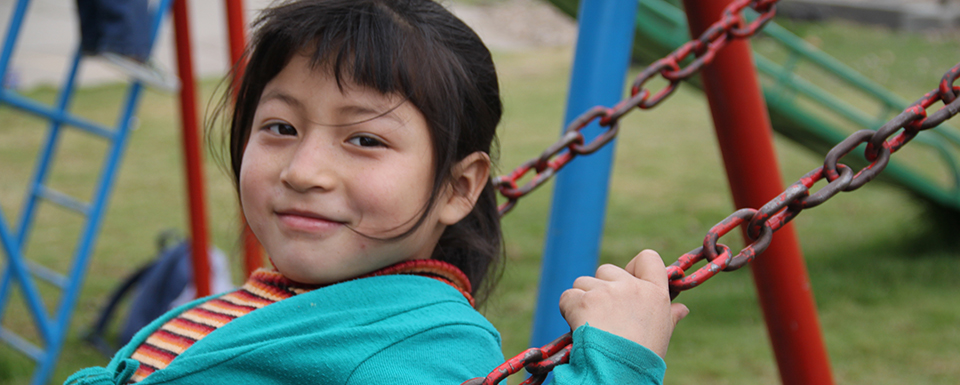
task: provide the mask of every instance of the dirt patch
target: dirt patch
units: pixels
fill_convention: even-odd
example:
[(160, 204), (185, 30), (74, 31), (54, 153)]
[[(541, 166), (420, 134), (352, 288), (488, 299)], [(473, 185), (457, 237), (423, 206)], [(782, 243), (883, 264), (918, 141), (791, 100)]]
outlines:
[(506, 0), (480, 5), (474, 5), (458, 2), (446, 3), (448, 8), (476, 31), (490, 49), (505, 51), (517, 51), (539, 47), (572, 46), (576, 38), (577, 30), (575, 21), (548, 3), (534, 0)]

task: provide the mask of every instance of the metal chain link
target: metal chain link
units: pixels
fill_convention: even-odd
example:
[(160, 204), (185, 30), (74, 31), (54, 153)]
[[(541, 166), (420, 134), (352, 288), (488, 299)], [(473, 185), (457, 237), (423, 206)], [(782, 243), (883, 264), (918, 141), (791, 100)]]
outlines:
[[(877, 130), (862, 130), (855, 132), (832, 148), (825, 157), (824, 164), (808, 173), (758, 210), (747, 208), (738, 210), (710, 229), (704, 239), (703, 246), (685, 254), (667, 268), (672, 298), (682, 291), (695, 287), (718, 272), (735, 270), (745, 265), (769, 246), (773, 234), (805, 209), (817, 206), (840, 192), (854, 191), (876, 177), (886, 166), (891, 155), (912, 139), (921, 131), (935, 127), (960, 112), (960, 98), (956, 98), (960, 87), (954, 84), (960, 75), (960, 62), (944, 74), (938, 87), (926, 94)], [(722, 244), (717, 244), (717, 240), (746, 221), (747, 237), (754, 241), (745, 247), (735, 256), (730, 256), (729, 248)], [(870, 163), (855, 173), (850, 167), (838, 161), (862, 143), (866, 143), (865, 156)], [(812, 195), (810, 190), (814, 183), (826, 178), (828, 184)], [(702, 259), (708, 263), (688, 276), (684, 272)], [(943, 106), (931, 115), (927, 116), (927, 109), (937, 102), (942, 102)]]
[[(509, 212), (520, 198), (528, 194), (551, 178), (576, 156), (593, 153), (611, 141), (618, 133), (620, 118), (636, 108), (649, 109), (656, 106), (674, 92), (681, 81), (695, 75), (703, 66), (712, 62), (717, 52), (735, 38), (746, 38), (753, 35), (774, 16), (776, 0), (738, 0), (728, 6), (723, 13), (722, 18), (705, 31), (699, 38), (686, 43), (665, 57), (651, 64), (636, 76), (631, 88), (631, 97), (622, 101), (612, 108), (596, 106), (572, 120), (559, 140), (547, 148), (539, 157), (531, 159), (507, 174), (494, 179), (493, 184), (507, 200), (499, 209), (501, 216)], [(606, 130), (586, 145), (581, 130), (595, 120)], [(659, 74), (670, 83), (654, 94), (643, 85)], [(752, 22), (744, 26), (742, 11), (748, 7), (752, 8), (761, 14)], [(517, 182), (532, 170), (537, 173), (521, 187)], [(694, 58), (685, 68), (681, 68), (681, 63), (692, 54)]]
[[(929, 92), (877, 130), (862, 130), (855, 132), (832, 148), (825, 157), (824, 165), (809, 172), (759, 209), (746, 208), (735, 211), (708, 231), (701, 246), (681, 256), (666, 268), (672, 299), (681, 292), (697, 286), (721, 271), (733, 271), (745, 266), (770, 245), (773, 234), (805, 209), (815, 207), (841, 192), (856, 190), (877, 176), (886, 166), (891, 155), (912, 139), (921, 131), (935, 127), (956, 115), (960, 109), (960, 86), (954, 85), (960, 74), (960, 62), (944, 74), (937, 88)], [(679, 81), (688, 78), (712, 61), (717, 51), (726, 45), (730, 38), (745, 38), (753, 35), (774, 16), (776, 0), (740, 0), (728, 5), (721, 18), (696, 39), (681, 46), (666, 57), (651, 64), (637, 76), (631, 88), (631, 97), (610, 108), (597, 106), (576, 118), (568, 125), (563, 136), (539, 156), (524, 163), (509, 174), (496, 178), (494, 184), (508, 201), (499, 207), (501, 216), (510, 211), (519, 199), (549, 180), (553, 175), (578, 155), (592, 153), (610, 142), (617, 134), (621, 117), (635, 108), (648, 109), (657, 105), (677, 88)], [(532, 375), (520, 385), (540, 385), (554, 367), (568, 362), (572, 341), (571, 333), (566, 334), (541, 348), (531, 348), (507, 361), (485, 377), (468, 380), (461, 385), (495, 385), (524, 368)], [(733, 256), (729, 247), (717, 241), (732, 230), (745, 224), (750, 243)], [(854, 173), (853, 169), (838, 161), (862, 143), (866, 143), (865, 157), (871, 163)], [(596, 119), (606, 130), (587, 145), (580, 130)], [(670, 82), (654, 96), (643, 85), (658, 73)], [(741, 13), (748, 5), (761, 15), (748, 25), (744, 25)], [(531, 170), (536, 170), (536, 175), (520, 188), (517, 182)], [(812, 194), (810, 190), (814, 184), (825, 178), (828, 184)], [(693, 52), (695, 59), (684, 69), (678, 64)], [(928, 116), (926, 110), (938, 101), (944, 103), (940, 109)], [(704, 259), (706, 264), (688, 275), (686, 271)]]

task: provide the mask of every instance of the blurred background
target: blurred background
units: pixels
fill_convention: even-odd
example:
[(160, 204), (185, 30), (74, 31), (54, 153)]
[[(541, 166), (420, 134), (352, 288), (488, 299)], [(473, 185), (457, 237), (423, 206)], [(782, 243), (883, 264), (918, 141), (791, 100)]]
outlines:
[[(956, 166), (957, 145), (949, 140), (955, 128), (912, 144), (894, 155), (908, 177), (889, 176), (803, 213), (794, 221), (801, 242), (835, 379), (842, 384), (955, 384), (960, 375), (960, 309), (956, 299), (960, 294), (960, 247)], [(775, 143), (785, 186), (821, 164), (830, 138), (889, 119), (901, 110), (888, 104), (912, 101), (936, 87), (943, 73), (960, 60), (960, 5), (955, 1), (785, 0), (770, 32), (750, 40), (754, 51), (771, 65), (760, 76), (777, 133)], [(657, 249), (668, 264), (700, 244), (707, 230), (734, 210), (705, 97), (694, 82), (685, 84), (668, 100), (653, 110), (632, 112), (620, 125), (600, 262), (623, 265), (643, 248)], [(80, 368), (107, 363), (108, 358), (84, 340), (113, 289), (157, 254), (156, 236), (169, 229), (189, 233), (176, 95), (148, 89), (143, 95), (130, 139), (52, 383), (59, 383)], [(577, 29), (575, 0), (458, 0), (443, 2), (477, 31), (495, 54), (506, 110), (500, 133), (499, 171), (507, 172), (555, 141), (561, 129)], [(692, 310), (675, 332), (668, 356), (667, 384), (766, 384), (780, 381), (749, 272), (724, 273), (678, 298)], [(504, 355), (512, 356), (527, 348), (552, 189), (550, 184), (524, 200), (503, 220), (508, 264), (498, 289), (482, 311), (502, 333)], [(52, 103), (80, 36), (73, 1), (33, 0), (3, 86), (40, 102)], [(46, 128), (46, 121), (0, 104), (0, 204), (8, 224), (16, 222)], [(223, 2), (189, 1), (195, 68), (201, 80), (200, 110), (208, 117), (229, 64)], [(219, 134), (207, 136), (205, 171), (211, 242), (228, 256), (234, 284), (243, 282), (238, 211), (233, 184), (218, 163)], [(88, 199), (103, 161), (104, 144), (81, 133), (66, 132), (49, 182), (62, 191)], [(677, 1), (641, 0), (632, 70), (623, 92), (643, 65), (666, 53), (687, 27), (675, 23)], [(124, 94), (126, 76), (102, 62), (85, 63), (71, 110), (93, 121), (112, 124)], [(65, 270), (82, 220), (58, 208), (41, 206), (26, 251), (30, 259)], [(0, 343), (0, 384), (28, 384), (34, 368), (32, 360)], [(37, 342), (38, 335), (16, 287), (2, 316), (3, 326)], [(161, 29), (154, 57), (161, 68), (175, 70), (170, 20)], [(818, 63), (820, 54), (854, 72), (862, 87)], [(14, 0), (0, 0), (0, 30), (6, 30)], [(270, 1), (246, 0), (247, 22)], [(720, 240), (736, 251), (743, 245), (737, 234)], [(41, 284), (40, 290), (53, 304), (59, 292)], [(815, 54), (796, 58), (796, 46)], [(116, 338), (116, 323), (107, 335)]]

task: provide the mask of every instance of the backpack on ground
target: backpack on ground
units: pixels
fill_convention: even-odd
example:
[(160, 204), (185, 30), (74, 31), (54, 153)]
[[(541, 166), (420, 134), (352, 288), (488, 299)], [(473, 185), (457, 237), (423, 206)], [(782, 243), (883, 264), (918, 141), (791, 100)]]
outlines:
[[(170, 230), (158, 236), (157, 244), (158, 254), (154, 259), (138, 269), (128, 277), (114, 290), (90, 331), (84, 338), (106, 356), (112, 356), (120, 346), (126, 345), (139, 330), (171, 309), (193, 299), (196, 292), (193, 282), (193, 275), (190, 242)], [(211, 293), (221, 293), (233, 289), (226, 257), (219, 249), (212, 248), (210, 254), (211, 276)], [(105, 335), (119, 306), (132, 292), (133, 295), (116, 343), (110, 343)]]

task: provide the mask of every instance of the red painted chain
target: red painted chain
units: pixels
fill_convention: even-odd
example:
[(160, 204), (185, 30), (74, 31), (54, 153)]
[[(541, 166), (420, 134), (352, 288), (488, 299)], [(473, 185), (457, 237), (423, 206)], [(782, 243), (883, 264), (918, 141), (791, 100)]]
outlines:
[[(712, 62), (717, 52), (735, 38), (746, 38), (753, 35), (774, 16), (776, 0), (739, 0), (730, 4), (725, 10), (721, 19), (705, 31), (698, 39), (687, 42), (665, 57), (653, 63), (636, 76), (631, 88), (631, 97), (622, 101), (612, 108), (597, 106), (575, 118), (566, 128), (563, 136), (536, 158), (531, 159), (507, 174), (496, 178), (493, 183), (508, 201), (499, 207), (501, 216), (513, 208), (518, 199), (528, 194), (547, 181), (575, 157), (595, 152), (613, 139), (618, 133), (620, 118), (634, 109), (649, 109), (654, 107), (675, 91), (681, 81), (695, 75), (703, 66)], [(587, 144), (580, 131), (594, 121), (608, 129)], [(642, 86), (658, 74), (669, 81), (668, 85), (654, 94)], [(750, 24), (743, 23), (742, 11), (749, 6), (761, 14)], [(537, 172), (524, 186), (518, 186), (518, 181), (532, 170)], [(681, 68), (681, 63), (692, 54), (694, 58), (685, 68)]]
[[(826, 156), (823, 165), (809, 172), (759, 209), (744, 208), (735, 212), (709, 230), (703, 242), (703, 246), (685, 254), (667, 268), (672, 298), (682, 291), (695, 287), (720, 271), (730, 271), (738, 269), (751, 261), (768, 247), (774, 233), (805, 209), (815, 207), (839, 193), (856, 190), (877, 176), (886, 166), (891, 155), (912, 139), (921, 131), (935, 127), (960, 112), (960, 86), (954, 84), (960, 75), (960, 62), (944, 74), (937, 88), (927, 93), (898, 115), (875, 131), (866, 129), (855, 132), (832, 148)], [(716, 241), (745, 222), (747, 235), (753, 242), (742, 249), (737, 255), (733, 256), (727, 246)], [(866, 142), (865, 157), (871, 163), (854, 173), (853, 169), (838, 161), (857, 147)], [(708, 262), (703, 266), (687, 276), (684, 272), (702, 259)], [(828, 184), (812, 195), (810, 190), (814, 184), (825, 178)], [(943, 106), (930, 116), (926, 110), (936, 102), (942, 102)]]
[(475, 378), (462, 383), (461, 385), (497, 385), (509, 376), (518, 372), (524, 368), (532, 375), (519, 385), (540, 385), (555, 366), (568, 362), (572, 344), (572, 338), (571, 333), (567, 333), (557, 339), (540, 348), (530, 348), (502, 364), (487, 376), (482, 378)]
[[(773, 234), (805, 209), (817, 206), (842, 191), (853, 191), (873, 179), (885, 168), (891, 155), (916, 136), (921, 131), (935, 127), (960, 112), (960, 86), (954, 84), (960, 75), (960, 62), (944, 74), (937, 88), (926, 94), (876, 131), (864, 130), (857, 131), (831, 149), (825, 158), (824, 165), (808, 173), (759, 209), (744, 208), (736, 211), (710, 229), (701, 246), (681, 256), (667, 268), (672, 299), (681, 292), (697, 286), (721, 271), (733, 271), (746, 265), (769, 246)], [(688, 78), (712, 61), (717, 51), (726, 45), (730, 38), (743, 38), (751, 36), (774, 16), (776, 0), (737, 0), (725, 9), (722, 19), (715, 23), (698, 38), (683, 45), (664, 58), (653, 63), (639, 74), (633, 84), (630, 97), (611, 108), (597, 106), (572, 121), (559, 141), (548, 147), (539, 157), (527, 161), (510, 173), (495, 179), (494, 184), (508, 200), (500, 208), (501, 216), (510, 211), (518, 200), (545, 182), (577, 155), (592, 153), (608, 143), (618, 134), (618, 119), (635, 108), (646, 109), (654, 107), (675, 90), (680, 80)], [(572, 339), (568, 333), (541, 348), (531, 348), (507, 361), (485, 377), (468, 380), (461, 385), (495, 385), (524, 368), (532, 375), (520, 385), (540, 385), (554, 367), (568, 362)], [(733, 256), (729, 247), (716, 241), (744, 223), (752, 243)], [(866, 143), (865, 156), (870, 163), (856, 173), (838, 161), (862, 143)], [(608, 130), (586, 145), (580, 130), (596, 119)], [(642, 85), (658, 73), (671, 83), (652, 97)], [(761, 15), (748, 25), (744, 25), (741, 13), (748, 5)], [(517, 181), (534, 168), (537, 172), (530, 181), (519, 188)], [(810, 188), (824, 178), (829, 183), (811, 195)], [(693, 52), (695, 59), (684, 69), (678, 64)], [(926, 110), (938, 101), (944, 103), (940, 109), (928, 116)], [(704, 259), (708, 262), (687, 276), (686, 271)]]

